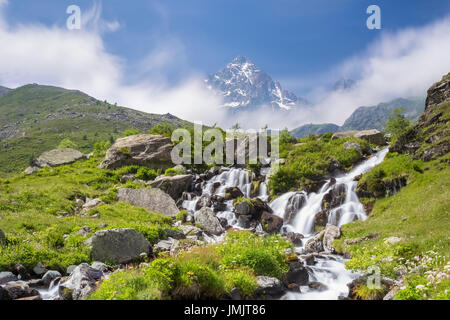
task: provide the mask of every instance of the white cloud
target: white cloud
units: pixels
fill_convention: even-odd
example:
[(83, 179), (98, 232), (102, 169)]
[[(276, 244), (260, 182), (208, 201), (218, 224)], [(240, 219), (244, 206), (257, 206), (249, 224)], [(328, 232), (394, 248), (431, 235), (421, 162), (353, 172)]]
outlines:
[(182, 61), (179, 57), (180, 53), (174, 56), (174, 52), (181, 52), (176, 45), (168, 44), (153, 51), (144, 62), (148, 68), (130, 84), (125, 84), (125, 61), (118, 57), (107, 52), (100, 35), (103, 23), (100, 17), (101, 6), (97, 3), (83, 18), (88, 27), (73, 32), (63, 27), (49, 27), (42, 25), (21, 25), (13, 29), (0, 17), (0, 42), (2, 46), (0, 53), (0, 84), (13, 88), (29, 83), (47, 84), (80, 90), (99, 99), (152, 113), (171, 113), (191, 121), (197, 120), (212, 124), (216, 117), (221, 117), (215, 106), (221, 103), (201, 84), (201, 78), (190, 72), (181, 84), (174, 87), (167, 84), (162, 78), (162, 72), (168, 64), (176, 65)]

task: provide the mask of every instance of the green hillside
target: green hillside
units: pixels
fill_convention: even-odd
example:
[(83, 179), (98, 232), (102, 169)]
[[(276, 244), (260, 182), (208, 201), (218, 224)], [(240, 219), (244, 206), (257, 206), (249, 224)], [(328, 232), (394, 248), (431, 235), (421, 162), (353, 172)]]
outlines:
[(314, 134), (321, 135), (330, 132), (334, 133), (335, 132), (339, 131), (339, 126), (334, 124), (328, 123), (324, 124), (307, 124), (299, 127), (291, 131), (291, 135), (295, 137), (296, 138), (302, 138), (311, 135), (316, 135)]
[(134, 128), (146, 133), (153, 126), (167, 122), (175, 127), (181, 127), (189, 124), (189, 123), (169, 114), (164, 115), (148, 114), (97, 100), (79, 91), (71, 90), (55, 87), (32, 84), (9, 91), (0, 98), (0, 172), (16, 172), (25, 169), (31, 159), (45, 151), (56, 148), (63, 139), (69, 139), (76, 144), (78, 150), (87, 153), (91, 152), (94, 144), (100, 141), (113, 140), (122, 135), (123, 131)]

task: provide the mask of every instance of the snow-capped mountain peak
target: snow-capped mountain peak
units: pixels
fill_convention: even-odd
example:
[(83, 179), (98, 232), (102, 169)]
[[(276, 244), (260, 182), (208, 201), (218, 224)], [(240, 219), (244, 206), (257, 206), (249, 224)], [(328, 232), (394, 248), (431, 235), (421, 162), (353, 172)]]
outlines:
[(289, 110), (305, 103), (305, 100), (297, 98), (295, 94), (282, 89), (280, 83), (273, 81), (271, 77), (261, 69), (258, 68), (251, 60), (244, 56), (238, 56), (228, 63), (226, 67), (214, 74), (209, 76), (205, 81), (208, 88), (214, 91), (223, 98), (224, 103), (224, 107), (237, 108), (239, 109), (249, 107), (254, 108), (266, 106), (270, 106), (274, 109), (282, 109)]

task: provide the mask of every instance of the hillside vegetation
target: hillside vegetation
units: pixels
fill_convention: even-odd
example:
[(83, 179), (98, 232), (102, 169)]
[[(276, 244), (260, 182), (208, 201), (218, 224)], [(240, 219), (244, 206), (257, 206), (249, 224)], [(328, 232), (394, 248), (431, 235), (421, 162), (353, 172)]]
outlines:
[(137, 129), (143, 132), (147, 132), (156, 125), (167, 123), (176, 127), (183, 127), (190, 124), (169, 114), (164, 115), (148, 114), (97, 100), (79, 91), (69, 90), (61, 88), (33, 84), (24, 86), (8, 92), (0, 97), (0, 173), (19, 172), (25, 169), (28, 165), (30, 160), (43, 152), (56, 148), (62, 140), (67, 139), (73, 142), (78, 150), (85, 153), (91, 152), (96, 142), (108, 140), (112, 142), (118, 137), (122, 136), (123, 132), (128, 129)]

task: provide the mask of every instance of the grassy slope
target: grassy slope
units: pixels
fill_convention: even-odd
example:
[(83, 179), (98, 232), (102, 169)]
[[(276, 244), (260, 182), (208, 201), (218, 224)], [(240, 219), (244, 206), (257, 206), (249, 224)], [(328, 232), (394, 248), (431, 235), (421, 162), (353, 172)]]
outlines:
[[(0, 172), (18, 172), (27, 167), (30, 159), (46, 151), (56, 148), (62, 139), (68, 138), (75, 143), (80, 151), (89, 153), (96, 142), (118, 138), (126, 129), (135, 128), (147, 133), (151, 127), (167, 121), (179, 128), (189, 123), (169, 115), (162, 115), (148, 114), (121, 107), (115, 106), (105, 102), (101, 102), (81, 92), (46, 86), (34, 85), (27, 85), (11, 91), (0, 98), (0, 138), (4, 132), (4, 140), (0, 141)], [(14, 130), (13, 135), (6, 135), (7, 130)], [(6, 130), (3, 126), (9, 126)]]

